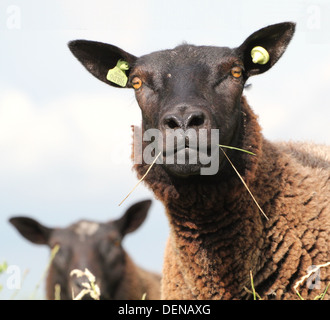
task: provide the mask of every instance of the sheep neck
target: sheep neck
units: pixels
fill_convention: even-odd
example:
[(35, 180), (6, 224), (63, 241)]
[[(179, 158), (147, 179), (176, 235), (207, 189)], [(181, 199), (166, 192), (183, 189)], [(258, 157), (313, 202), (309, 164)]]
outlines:
[[(164, 203), (171, 228), (171, 242), (179, 269), (192, 270), (185, 274), (186, 278), (184, 282), (189, 285), (189, 279), (205, 279), (202, 287), (209, 287), (208, 296), (203, 295), (199, 292), (194, 292), (192, 298), (222, 298), (226, 293), (228, 298), (243, 294), (236, 291), (242, 289), (241, 283), (247, 283), (249, 279), (249, 271), (256, 268), (263, 244), (264, 234), (264, 219), (234, 171), (228, 164), (224, 169), (225, 176), (219, 176), (208, 181), (207, 179), (177, 180), (169, 177), (161, 167), (156, 165), (150, 172), (145, 180), (158, 199)], [(264, 141), (256, 118), (243, 96), (241, 102), (242, 112), (244, 116), (240, 134), (240, 147), (251, 150), (256, 156), (248, 155), (244, 153), (228, 153), (232, 161), (237, 168), (248, 185), (253, 185), (260, 160), (263, 154), (262, 149)], [(135, 168), (141, 177), (145, 171), (145, 166), (136, 165)], [(211, 284), (207, 279), (213, 279)]]
[[(190, 288), (194, 298), (231, 298), (245, 293), (236, 291), (242, 288), (241, 283), (248, 285), (250, 270), (255, 270), (259, 259), (264, 237), (263, 217), (255, 210), (245, 210), (246, 206), (254, 206), (249, 198), (244, 195), (238, 199), (228, 202), (223, 197), (219, 197), (216, 208), (203, 211), (196, 206), (183, 208), (176, 203), (167, 207), (167, 214), (170, 222), (171, 230), (170, 236), (176, 262), (179, 268), (188, 272), (183, 274), (185, 283), (189, 288), (189, 280), (199, 278), (204, 288), (208, 287), (207, 296), (202, 295), (192, 284)], [(240, 203), (246, 203), (245, 207), (240, 207)], [(208, 279), (213, 279), (211, 284)]]

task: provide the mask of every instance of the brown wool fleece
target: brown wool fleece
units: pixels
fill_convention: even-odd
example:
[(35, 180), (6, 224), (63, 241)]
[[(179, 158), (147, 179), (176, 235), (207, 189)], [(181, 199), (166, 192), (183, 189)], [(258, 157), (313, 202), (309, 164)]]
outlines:
[[(144, 181), (165, 206), (171, 229), (165, 252), (162, 286), (162, 299), (239, 299), (252, 297), (244, 288), (251, 288), (250, 270), (252, 271), (254, 284), (257, 293), (264, 299), (299, 299), (293, 288), (297, 281), (306, 274), (310, 266), (330, 262), (329, 245), (330, 215), (329, 197), (330, 193), (330, 147), (307, 144), (281, 143), (271, 143), (263, 137), (257, 118), (243, 97), (241, 102), (244, 119), (242, 137), (242, 148), (254, 152), (256, 156), (238, 152), (227, 152), (230, 158), (241, 174), (256, 199), (269, 219), (265, 219), (230, 166), (223, 167), (226, 178), (206, 183), (202, 178), (182, 181), (173, 179), (158, 163), (152, 168)], [(330, 267), (320, 268), (320, 277), (319, 288), (309, 289), (305, 283), (297, 289), (303, 298), (311, 299), (323, 292), (330, 279)], [(148, 165), (133, 165), (140, 179), (146, 171)], [(330, 299), (329, 291), (323, 299)]]

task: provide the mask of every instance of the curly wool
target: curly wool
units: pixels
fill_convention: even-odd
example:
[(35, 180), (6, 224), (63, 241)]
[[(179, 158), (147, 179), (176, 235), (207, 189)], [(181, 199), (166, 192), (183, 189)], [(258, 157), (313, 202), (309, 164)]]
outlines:
[[(252, 297), (244, 289), (250, 287), (250, 271), (252, 271), (255, 289), (263, 299), (299, 299), (293, 288), (298, 280), (306, 274), (309, 267), (330, 262), (329, 249), (330, 209), (329, 203), (330, 185), (330, 147), (289, 143), (271, 143), (263, 137), (256, 117), (243, 96), (241, 103), (244, 121), (241, 127), (241, 148), (254, 152), (256, 156), (232, 151), (227, 154), (237, 168), (265, 213), (269, 217), (268, 221), (263, 217), (246, 190), (229, 164), (225, 166), (217, 179), (208, 180), (201, 176), (191, 179), (176, 179), (167, 174), (161, 165), (155, 165), (144, 180), (158, 199), (164, 203), (171, 229), (165, 252), (162, 286), (162, 299), (240, 299)], [(306, 299), (311, 299), (323, 291), (330, 280), (330, 267), (320, 269), (320, 280), (318, 288), (310, 289), (306, 286), (299, 288), (300, 295)], [(149, 166), (143, 164), (133, 165), (138, 174), (141, 178)], [(330, 297), (328, 292), (325, 299)]]

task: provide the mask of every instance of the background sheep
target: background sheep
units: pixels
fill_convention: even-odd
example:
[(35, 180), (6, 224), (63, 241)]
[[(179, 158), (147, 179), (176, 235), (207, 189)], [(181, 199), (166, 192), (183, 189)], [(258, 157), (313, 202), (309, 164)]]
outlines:
[[(298, 298), (293, 289), (294, 285), (307, 271), (308, 267), (329, 262), (329, 246), (330, 213), (329, 206), (329, 151), (320, 146), (310, 149), (292, 144), (274, 144), (264, 138), (255, 115), (242, 94), (245, 83), (249, 77), (265, 72), (273, 66), (283, 54), (294, 33), (295, 25), (291, 23), (280, 23), (262, 29), (254, 33), (239, 47), (232, 49), (225, 47), (198, 47), (184, 44), (171, 50), (160, 51), (138, 58), (115, 46), (83, 40), (71, 42), (69, 46), (72, 52), (95, 77), (112, 86), (120, 87), (107, 79), (108, 71), (116, 66), (119, 59), (127, 61), (131, 67), (126, 73), (129, 78), (126, 87), (133, 87), (142, 113), (142, 131), (157, 127), (166, 138), (169, 129), (180, 129), (186, 132), (190, 129), (201, 130), (219, 129), (219, 144), (234, 146), (253, 152), (255, 156), (231, 150), (226, 152), (244, 179), (268, 218), (262, 215), (223, 154), (218, 155), (219, 169), (215, 175), (209, 176), (199, 174), (206, 165), (202, 163), (166, 164), (167, 150), (161, 150), (163, 163), (154, 165), (145, 181), (165, 206), (171, 229), (165, 255), (162, 286), (162, 299), (236, 299), (249, 297), (244, 288), (249, 286), (251, 270), (256, 290), (262, 298), (291, 299)], [(305, 298), (314, 297), (323, 290), (330, 279), (329, 268), (322, 268), (317, 287), (300, 287), (301, 295)], [(257, 46), (264, 47), (269, 55), (268, 61), (252, 61), (251, 50)], [(139, 177), (144, 175), (149, 166), (144, 163), (134, 165)], [(191, 151), (190, 145), (186, 142), (185, 151)], [(142, 147), (145, 151), (148, 143), (144, 140)], [(314, 155), (314, 148), (322, 150)]]
[(48, 272), (46, 294), (48, 299), (54, 299), (55, 285), (59, 284), (61, 288), (60, 295), (61, 299), (72, 299), (72, 293), (75, 297), (83, 289), (82, 282), (88, 282), (85, 277), (69, 276), (73, 269), (85, 270), (86, 267), (96, 278), (96, 284), (101, 288), (101, 299), (116, 299), (141, 300), (146, 292), (146, 299), (160, 299), (160, 276), (142, 269), (135, 265), (122, 246), (122, 241), (125, 235), (136, 230), (144, 221), (151, 204), (149, 200), (136, 203), (129, 208), (121, 218), (104, 223), (82, 220), (66, 228), (49, 228), (28, 217), (14, 217), (9, 220), (23, 237), (34, 243), (47, 245), (52, 249), (57, 243), (60, 248), (53, 261)]

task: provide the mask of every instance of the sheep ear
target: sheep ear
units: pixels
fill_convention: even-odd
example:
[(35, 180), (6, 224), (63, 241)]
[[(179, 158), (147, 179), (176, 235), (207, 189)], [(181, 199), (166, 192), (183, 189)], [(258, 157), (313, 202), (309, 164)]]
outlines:
[[(117, 65), (120, 60), (127, 62), (130, 69), (137, 59), (136, 57), (117, 47), (112, 45), (99, 42), (84, 40), (75, 40), (68, 43), (69, 48), (73, 54), (84, 66), (87, 70), (97, 78), (102, 81), (106, 83), (115, 87), (127, 87), (128, 84), (120, 85), (107, 79), (107, 77), (109, 70), (114, 69)], [(121, 71), (128, 76), (129, 70)]]
[(9, 221), (19, 232), (22, 236), (31, 242), (37, 244), (48, 244), (48, 241), (53, 230), (53, 229), (44, 226), (35, 220), (27, 217), (14, 217), (9, 220)]
[(136, 203), (129, 208), (121, 218), (115, 221), (115, 223), (122, 234), (123, 236), (128, 233), (135, 231), (144, 221), (150, 208), (151, 204), (151, 200), (145, 200), (147, 201), (143, 201)]
[[(236, 51), (243, 61), (246, 73), (250, 76), (262, 73), (266, 71), (272, 67), (280, 58), (285, 51), (287, 47), (293, 36), (295, 29), (295, 23), (289, 22), (286, 22), (268, 26), (257, 31), (247, 38), (241, 46), (236, 49)], [(269, 56), (269, 60), (265, 63), (265, 61), (253, 62), (251, 54), (252, 49), (256, 47), (262, 47), (268, 52)]]

